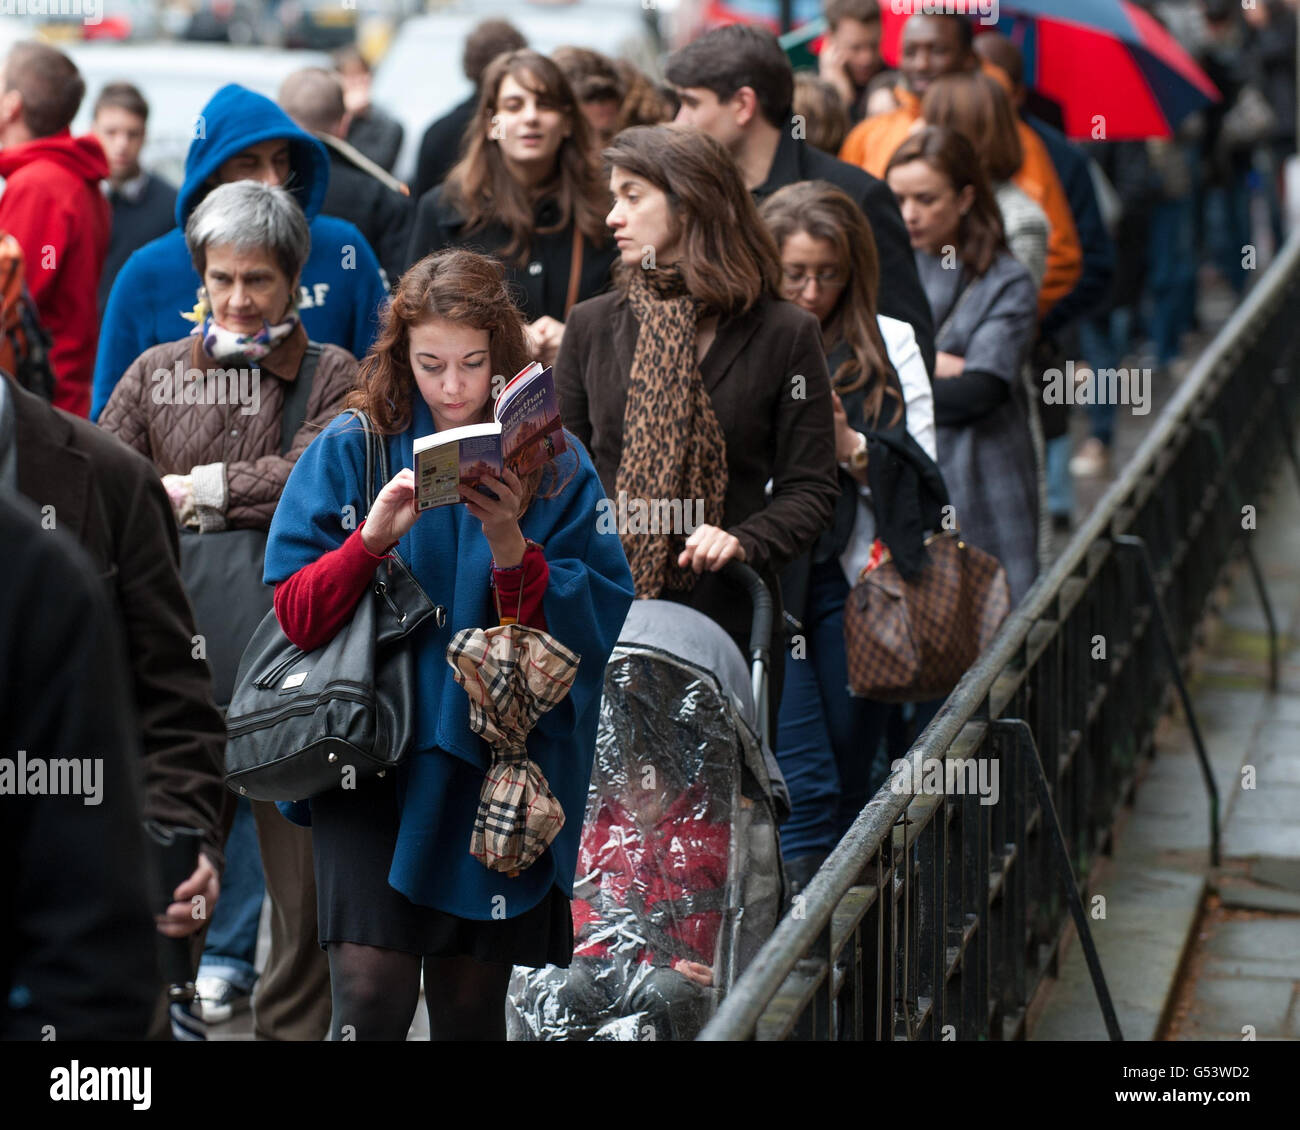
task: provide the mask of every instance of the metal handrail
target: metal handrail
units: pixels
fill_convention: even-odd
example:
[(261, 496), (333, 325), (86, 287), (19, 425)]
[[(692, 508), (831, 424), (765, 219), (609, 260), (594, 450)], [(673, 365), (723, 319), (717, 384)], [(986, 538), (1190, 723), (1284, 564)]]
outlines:
[(916, 797), (890, 789), (896, 773), (916, 773), (925, 759), (945, 756), (968, 726), (986, 727), (995, 712), (989, 704), (996, 684), (1027, 651), (1034, 627), (1051, 616), (1052, 607), (1072, 580), (1089, 577), (1089, 564), (1101, 546), (1113, 553), (1115, 537), (1127, 534), (1140, 508), (1160, 486), (1161, 465), (1177, 437), (1205, 411), (1244, 355), (1259, 341), (1287, 295), (1300, 281), (1300, 234), (1289, 237), (1272, 264), (1189, 371), (1134, 454), (1048, 571), (1042, 573), (975, 664), (970, 668), (896, 770), (865, 807), (803, 892), (797, 913), (787, 913), (723, 1002), (699, 1038), (707, 1040), (752, 1038), (767, 1007), (801, 963), (826, 939), (834, 914), (874, 858), (887, 851), (889, 838)]

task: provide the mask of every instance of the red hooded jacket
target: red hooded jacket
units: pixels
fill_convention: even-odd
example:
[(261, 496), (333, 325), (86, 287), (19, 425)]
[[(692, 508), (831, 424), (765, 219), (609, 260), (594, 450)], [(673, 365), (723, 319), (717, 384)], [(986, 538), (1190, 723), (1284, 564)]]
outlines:
[(0, 202), (0, 229), (13, 234), (23, 248), (26, 281), (40, 317), (52, 339), (51, 362), (56, 376), (55, 405), (83, 417), (88, 415), (98, 333), (97, 287), (107, 252), (111, 211), (98, 182), (108, 176), (107, 161), (98, 140), (89, 135), (74, 138), (67, 131), (0, 150), (0, 175), (6, 179)]

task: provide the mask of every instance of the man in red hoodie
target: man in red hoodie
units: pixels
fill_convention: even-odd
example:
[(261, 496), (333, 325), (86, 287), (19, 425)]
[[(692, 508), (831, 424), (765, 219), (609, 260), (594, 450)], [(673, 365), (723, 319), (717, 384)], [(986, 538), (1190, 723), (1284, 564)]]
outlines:
[(98, 332), (97, 287), (109, 244), (110, 210), (98, 184), (109, 172), (102, 146), (92, 135), (73, 138), (68, 130), (85, 93), (85, 83), (73, 62), (65, 54), (44, 44), (25, 42), (14, 45), (5, 63), (0, 101), (0, 175), (6, 179), (0, 202), (0, 230), (13, 234), (23, 248), (26, 281), (42, 321), (52, 339), (50, 360), (57, 379), (53, 404), (83, 417), (88, 415)]

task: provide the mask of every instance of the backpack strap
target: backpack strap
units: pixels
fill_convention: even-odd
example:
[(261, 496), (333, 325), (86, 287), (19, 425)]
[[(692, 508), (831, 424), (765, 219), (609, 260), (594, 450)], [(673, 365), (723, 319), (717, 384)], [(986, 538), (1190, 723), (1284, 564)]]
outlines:
[(321, 344), (309, 340), (295, 381), (291, 383), (287, 391), (282, 410), (280, 455), (287, 455), (293, 444), (294, 438), (305, 421), (307, 408), (315, 374), (322, 351)]

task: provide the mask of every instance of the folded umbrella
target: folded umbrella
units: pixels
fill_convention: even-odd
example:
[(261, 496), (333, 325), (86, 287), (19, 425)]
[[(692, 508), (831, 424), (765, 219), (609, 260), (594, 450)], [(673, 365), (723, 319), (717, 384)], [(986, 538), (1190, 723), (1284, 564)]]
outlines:
[(539, 766), (527, 756), (526, 739), (540, 718), (564, 699), (573, 684), (580, 657), (544, 631), (515, 624), (461, 630), (449, 644), (446, 657), (455, 678), (470, 698), (470, 727), (490, 744), (493, 757), (482, 787), (469, 852), (491, 870), (514, 874), (531, 865), (546, 849), (564, 825), (565, 815)]

